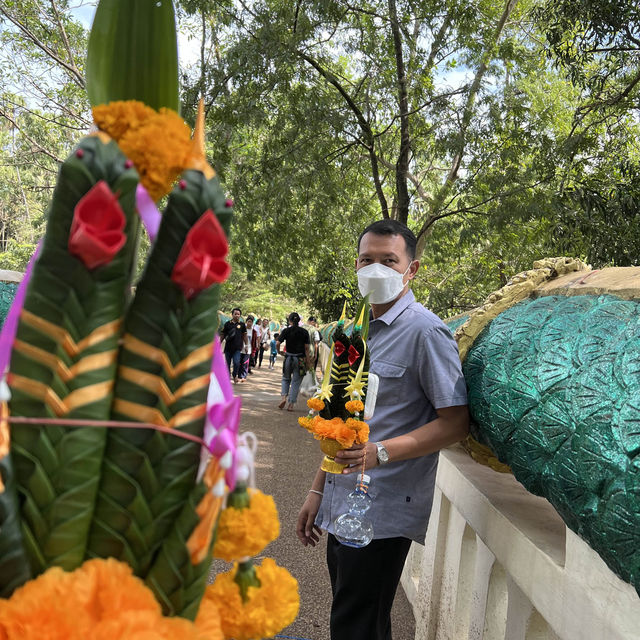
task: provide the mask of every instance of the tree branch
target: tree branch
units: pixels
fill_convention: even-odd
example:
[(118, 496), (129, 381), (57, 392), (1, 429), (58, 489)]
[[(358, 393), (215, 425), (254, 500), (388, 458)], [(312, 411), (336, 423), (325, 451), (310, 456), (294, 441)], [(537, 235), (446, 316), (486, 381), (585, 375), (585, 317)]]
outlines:
[(85, 83), (84, 79), (75, 66), (62, 59), (59, 55), (43, 42), (29, 29), (10, 13), (2, 6), (0, 6), (0, 14), (4, 15), (15, 26), (44, 53), (69, 72), (74, 80), (81, 88), (85, 88)]
[(396, 219), (406, 224), (408, 219), (410, 200), (407, 183), (407, 177), (411, 144), (409, 129), (409, 111), (407, 85), (402, 47), (402, 38), (398, 22), (397, 11), (395, 0), (388, 0), (388, 4), (396, 65), (396, 72), (400, 126), (400, 147), (395, 169), (395, 176), (397, 200), (397, 214)]
[(467, 140), (467, 131), (474, 113), (473, 107), (483, 79), (489, 64), (495, 54), (495, 50), (508, 19), (518, 0), (506, 0), (504, 8), (493, 35), (486, 47), (469, 89), (460, 124), (457, 146), (448, 174), (445, 181), (435, 196), (432, 210), (434, 213), (425, 220), (418, 234), (418, 256), (423, 251), (426, 238), (426, 233), (434, 221), (433, 216), (437, 214), (442, 204), (446, 199), (458, 177), (458, 173), (464, 156)]
[(294, 48), (296, 55), (306, 62), (312, 67), (330, 84), (335, 88), (342, 97), (351, 111), (355, 116), (359, 126), (363, 134), (369, 156), (376, 193), (381, 207), (383, 218), (389, 218), (389, 213), (388, 204), (382, 186), (378, 163), (378, 158), (375, 149), (375, 142), (373, 133), (370, 124), (358, 106), (337, 78), (332, 72), (325, 68), (314, 58), (303, 51)]
[(4, 118), (14, 126), (28, 142), (29, 142), (42, 153), (46, 155), (58, 163), (61, 164), (63, 161), (41, 145), (30, 136), (24, 132), (24, 131), (16, 121), (13, 117), (9, 116), (4, 110), (0, 109), (0, 117)]

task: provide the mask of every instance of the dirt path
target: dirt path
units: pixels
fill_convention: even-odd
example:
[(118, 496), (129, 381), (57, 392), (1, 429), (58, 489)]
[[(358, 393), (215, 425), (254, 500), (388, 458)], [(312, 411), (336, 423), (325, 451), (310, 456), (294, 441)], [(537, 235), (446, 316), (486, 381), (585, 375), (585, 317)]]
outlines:
[[(296, 538), (295, 527), (298, 511), (305, 497), (322, 455), (317, 442), (297, 424), (297, 418), (307, 412), (303, 397), (298, 398), (298, 410), (291, 412), (278, 410), (281, 373), (280, 361), (272, 372), (265, 364), (254, 372), (245, 383), (236, 385), (234, 391), (243, 398), (241, 432), (253, 431), (259, 440), (256, 461), (256, 485), (264, 492), (273, 495), (279, 510), (281, 529), (280, 537), (265, 549), (264, 555), (275, 559), (277, 563), (287, 568), (298, 579), (302, 604), (297, 620), (276, 638), (292, 638), (304, 640), (329, 640), (330, 584), (325, 562), (326, 537), (315, 548), (303, 547)], [(401, 586), (394, 605), (393, 620), (394, 640), (413, 640), (415, 633), (413, 614)]]

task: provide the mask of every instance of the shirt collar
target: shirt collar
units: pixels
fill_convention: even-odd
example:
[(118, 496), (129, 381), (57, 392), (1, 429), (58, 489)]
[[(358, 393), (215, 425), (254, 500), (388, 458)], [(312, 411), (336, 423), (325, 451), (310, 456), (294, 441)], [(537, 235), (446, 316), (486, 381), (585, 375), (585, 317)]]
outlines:
[(415, 302), (415, 296), (410, 288), (407, 293), (399, 298), (392, 307), (379, 317), (374, 319), (374, 321), (381, 321), (388, 325), (392, 324), (396, 319), (411, 303)]

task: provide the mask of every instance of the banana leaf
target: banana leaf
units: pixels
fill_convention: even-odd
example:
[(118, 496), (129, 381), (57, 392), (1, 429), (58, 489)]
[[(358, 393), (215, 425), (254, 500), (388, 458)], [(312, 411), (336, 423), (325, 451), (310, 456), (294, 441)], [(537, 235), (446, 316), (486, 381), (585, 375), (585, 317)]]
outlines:
[(199, 521), (195, 509), (206, 492), (206, 488), (203, 483), (198, 483), (191, 492), (185, 504), (146, 577), (145, 582), (161, 604), (165, 615), (177, 615), (193, 620), (197, 615), (201, 599), (203, 597), (212, 560), (213, 545), (215, 538), (213, 537), (205, 559), (196, 565), (192, 564), (190, 555), (187, 549), (187, 541)]
[(138, 100), (155, 109), (166, 107), (179, 112), (177, 39), (173, 4), (171, 0), (101, 0), (96, 10), (88, 45), (86, 72), (88, 97), (93, 106), (119, 100)]
[(5, 487), (4, 491), (0, 493), (0, 598), (9, 598), (14, 590), (32, 577), (30, 566), (25, 554), (20, 527), (19, 510), (15, 486), (11, 457), (8, 455), (0, 460), (0, 471)]
[[(218, 320), (218, 285), (213, 285), (189, 300), (171, 279), (172, 270), (189, 230), (208, 209), (213, 210), (228, 235), (231, 213), (216, 177), (208, 181), (200, 171), (189, 170), (183, 173), (182, 187), (176, 187), (170, 197), (155, 244), (125, 320), (124, 343), (119, 356), (119, 375), (116, 385), (112, 418), (165, 423), (202, 438), (213, 342)], [(200, 456), (200, 445), (188, 440), (149, 429), (110, 429), (104, 460), (99, 496), (88, 552), (88, 556), (115, 557), (130, 563), (137, 575), (145, 578), (176, 522), (198, 520), (192, 500)], [(174, 578), (167, 572), (156, 572), (156, 594), (171, 592)], [(155, 391), (147, 381), (159, 381), (168, 388), (169, 394)], [(184, 395), (176, 394), (181, 387), (195, 382), (197, 387)], [(185, 358), (201, 354), (193, 363), (185, 364)], [(191, 419), (180, 420), (191, 411), (196, 411)], [(205, 492), (201, 482), (196, 492)], [(180, 515), (186, 507), (187, 516)]]
[[(40, 256), (34, 266), (14, 344), (8, 380), (11, 390), (10, 413), (15, 416), (101, 420), (109, 418), (121, 320), (126, 302), (137, 241), (139, 222), (134, 212), (137, 175), (114, 142), (104, 143), (98, 136), (85, 138), (74, 153), (62, 165), (50, 208), (47, 229)], [(103, 429), (79, 427), (13, 425), (11, 453), (21, 514), (22, 536), (32, 571), (35, 575), (54, 564), (70, 571), (83, 562), (96, 497), (106, 433)], [(111, 261), (89, 270), (83, 261), (68, 252), (69, 236), (76, 204), (99, 181), (104, 181), (117, 196), (125, 217), (126, 242)]]

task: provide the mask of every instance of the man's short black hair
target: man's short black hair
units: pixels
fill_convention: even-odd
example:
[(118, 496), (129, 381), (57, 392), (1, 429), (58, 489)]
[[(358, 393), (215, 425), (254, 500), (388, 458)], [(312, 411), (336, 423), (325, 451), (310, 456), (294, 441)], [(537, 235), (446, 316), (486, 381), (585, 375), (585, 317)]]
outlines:
[(280, 333), (274, 333), (274, 339), (277, 340), (278, 340), (278, 339), (280, 335)]
[(378, 235), (400, 235), (405, 239), (406, 253), (411, 260), (415, 260), (417, 240), (413, 232), (404, 224), (396, 220), (390, 219), (384, 219), (374, 222), (366, 227), (359, 237), (357, 247), (359, 252), (361, 241), (364, 235), (368, 233), (372, 233)]
[(298, 325), (300, 321), (300, 317), (298, 313), (296, 312), (292, 312), (288, 317), (289, 322), (290, 322), (295, 325)]
[(315, 316), (309, 316), (308, 321), (311, 322), (315, 322), (316, 320)]
[(236, 307), (232, 309), (232, 315), (236, 310), (241, 314), (242, 314), (241, 309), (238, 307)]

